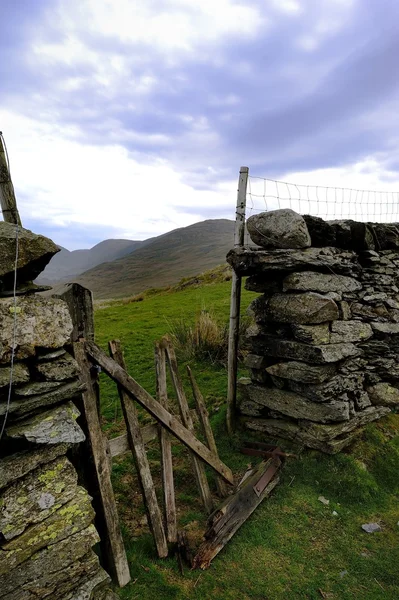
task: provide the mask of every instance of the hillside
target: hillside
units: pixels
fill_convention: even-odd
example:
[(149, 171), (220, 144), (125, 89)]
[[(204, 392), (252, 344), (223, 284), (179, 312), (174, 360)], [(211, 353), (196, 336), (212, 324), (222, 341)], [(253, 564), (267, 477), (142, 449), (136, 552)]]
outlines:
[(233, 244), (234, 221), (221, 219), (219, 220), (209, 220), (176, 230), (150, 240), (133, 252), (117, 260), (101, 264), (79, 276), (76, 281), (92, 290), (97, 298), (112, 298), (128, 296), (153, 287), (163, 287), (177, 283), (181, 278), (194, 275), (214, 267), (225, 262), (226, 254)]
[(37, 280), (40, 283), (55, 282), (73, 278), (90, 269), (106, 261), (112, 261), (122, 257), (137, 249), (146, 242), (121, 239), (109, 239), (101, 242), (90, 249), (82, 249), (70, 251), (60, 246), (61, 251), (55, 255)]

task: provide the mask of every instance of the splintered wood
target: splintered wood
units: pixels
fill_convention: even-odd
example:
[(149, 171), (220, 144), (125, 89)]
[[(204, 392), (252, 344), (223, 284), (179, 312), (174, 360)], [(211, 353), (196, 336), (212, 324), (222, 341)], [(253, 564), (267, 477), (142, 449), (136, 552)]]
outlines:
[(216, 511), (208, 518), (208, 528), (204, 535), (205, 540), (201, 545), (193, 561), (193, 568), (207, 569), (214, 558), (222, 549), (263, 500), (267, 497), (279, 482), (277, 473), (281, 466), (281, 462), (278, 457), (274, 457), (265, 462), (262, 462), (244, 482), (235, 494), (226, 499)]

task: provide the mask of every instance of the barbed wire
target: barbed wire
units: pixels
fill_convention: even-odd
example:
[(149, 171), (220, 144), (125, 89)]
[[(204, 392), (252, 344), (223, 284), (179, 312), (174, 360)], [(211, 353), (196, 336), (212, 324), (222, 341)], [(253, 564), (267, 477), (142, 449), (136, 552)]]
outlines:
[[(248, 178), (246, 210), (246, 220), (252, 215), (262, 212), (285, 208), (289, 208), (300, 214), (308, 214), (330, 220), (351, 219), (357, 221), (365, 221), (390, 223), (399, 221), (399, 192), (376, 190), (369, 190), (317, 185), (299, 184), (250, 175)], [(247, 231), (245, 244), (249, 243)]]

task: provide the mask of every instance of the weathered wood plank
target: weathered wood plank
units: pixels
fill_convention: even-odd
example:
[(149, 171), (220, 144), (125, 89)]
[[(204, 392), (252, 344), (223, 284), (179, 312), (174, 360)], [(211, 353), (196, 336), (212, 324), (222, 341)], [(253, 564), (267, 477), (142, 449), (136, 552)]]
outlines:
[[(194, 433), (194, 427), (187, 400), (179, 373), (175, 352), (173, 346), (168, 338), (163, 338), (162, 345), (165, 348), (172, 380), (180, 410), (181, 417), (183, 424), (190, 432)], [(213, 511), (213, 502), (203, 463), (195, 456), (192, 456), (193, 469), (202, 502), (208, 514)]]
[[(237, 275), (233, 269), (231, 294), (228, 351), (228, 374), (227, 397), (227, 406), (226, 425), (229, 435), (233, 434), (235, 421), (236, 405), (237, 363), (239, 337), (240, 308), (241, 292), (241, 276)], [(241, 167), (239, 175), (237, 198), (234, 243), (235, 247), (243, 246), (244, 242), (246, 201), (246, 194), (249, 171), (248, 167)]]
[(8, 167), (6, 157), (5, 148), (3, 142), (3, 137), (0, 132), (0, 204), (3, 215), (4, 221), (20, 226), (22, 226), (20, 216), (18, 211), (15, 193)]
[[(127, 429), (128, 442), (134, 459), (149, 525), (153, 536), (159, 558), (165, 558), (168, 554), (168, 548), (162, 520), (161, 512), (158, 503), (157, 498), (143, 439), (135, 405), (122, 387), (118, 384), (118, 392)], [(116, 363), (126, 370), (125, 363), (119, 340), (113, 340), (109, 342), (109, 351), (111, 356)]]
[[(170, 435), (165, 428), (159, 425), (159, 437), (161, 452), (161, 463), (163, 487), (165, 522), (168, 542), (175, 543), (177, 540), (177, 532), (176, 509), (172, 456)], [(156, 387), (157, 400), (164, 408), (168, 409), (167, 385), (166, 376), (166, 359), (165, 350), (156, 343), (155, 348)]]
[[(265, 462), (262, 462), (254, 472), (236, 493), (225, 500), (219, 509), (214, 512), (208, 519), (208, 529), (205, 534), (205, 540), (201, 545), (193, 562), (193, 568), (197, 568), (206, 569), (215, 556), (220, 552), (241, 526), (246, 521), (263, 499), (267, 497), (278, 483), (279, 477), (275, 474), (282, 464), (278, 457), (274, 457)], [(256, 493), (254, 489), (262, 476), (269, 469), (271, 469), (272, 478), (260, 493)]]
[[(123, 454), (130, 451), (130, 449), (127, 434), (123, 434), (115, 438), (109, 440), (110, 455), (112, 459), (113, 458)], [(146, 444), (156, 439), (158, 435), (158, 425), (154, 424), (150, 424), (142, 427), (141, 431), (144, 443)]]
[[(202, 395), (194, 376), (189, 366), (187, 364), (187, 369), (199, 418), (202, 425), (205, 436), (209, 449), (218, 457), (218, 451), (212, 429), (210, 424), (208, 412)], [(228, 491), (225, 483), (221, 478), (217, 477), (216, 484), (219, 496), (223, 498), (227, 495)]]
[(90, 443), (95, 471), (95, 476), (102, 509), (102, 515), (107, 539), (102, 539), (102, 550), (113, 573), (116, 583), (121, 587), (125, 586), (131, 579), (126, 554), (120, 529), (117, 509), (111, 481), (110, 463), (107, 455), (105, 441), (101, 429), (96, 403), (96, 396), (92, 384), (90, 372), (90, 364), (87, 358), (84, 343), (75, 342), (73, 346), (75, 358), (81, 370), (81, 380), (86, 386), (86, 390), (82, 395), (82, 406), (87, 427), (86, 434)]
[(218, 473), (222, 476), (227, 483), (233, 484), (233, 475), (231, 469), (221, 461), (215, 457), (211, 451), (203, 444), (172, 415), (130, 376), (114, 361), (105, 354), (97, 345), (92, 342), (86, 342), (85, 346), (88, 353), (93, 360), (102, 367), (107, 374), (115, 381), (121, 385), (128, 393), (160, 423), (186, 446)]

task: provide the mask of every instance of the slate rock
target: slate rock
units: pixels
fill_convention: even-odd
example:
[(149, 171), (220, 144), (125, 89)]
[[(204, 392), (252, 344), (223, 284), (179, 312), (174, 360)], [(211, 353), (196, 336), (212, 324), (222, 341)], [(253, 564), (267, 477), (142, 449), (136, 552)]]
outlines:
[(312, 292), (297, 294), (277, 294), (272, 296), (269, 300), (267, 310), (268, 318), (278, 322), (300, 324), (317, 324), (338, 319), (338, 308), (334, 301)]
[(369, 396), (370, 400), (372, 404), (378, 406), (382, 406), (395, 407), (399, 405), (399, 389), (392, 386), (388, 383), (382, 382), (370, 387), (366, 389)]
[(295, 381), (288, 381), (288, 385), (289, 389), (310, 399), (316, 402), (325, 402), (338, 397), (345, 393), (357, 391), (363, 389), (364, 375), (360, 373), (353, 373), (346, 375), (337, 375), (321, 384), (306, 384)]
[(36, 552), (49, 545), (49, 543), (54, 544), (82, 530), (87, 528), (94, 519), (95, 514), (91, 504), (91, 499), (84, 488), (78, 486), (75, 496), (46, 519), (28, 528), (19, 536), (4, 544), (1, 549), (0, 556), (0, 576), (4, 574), (29, 558)]
[(47, 381), (67, 381), (78, 377), (80, 372), (77, 362), (75, 360), (70, 354), (66, 353), (62, 358), (48, 362), (41, 362), (36, 365), (36, 372)]
[(278, 377), (308, 384), (315, 384), (322, 383), (335, 375), (336, 371), (335, 365), (314, 365), (297, 361), (290, 361), (288, 362), (282, 362), (274, 364), (266, 368), (266, 371), (271, 375)]
[(283, 280), (283, 291), (310, 291), (322, 293), (335, 292), (337, 293), (359, 291), (362, 287), (361, 283), (355, 279), (350, 277), (331, 273), (330, 274), (320, 273), (313, 271), (302, 271), (304, 272), (292, 273)]
[(265, 274), (259, 276), (255, 275), (247, 278), (245, 282), (245, 289), (254, 292), (270, 294), (277, 293), (282, 291), (282, 276), (279, 276), (277, 273), (272, 276)]
[(366, 523), (368, 524), (364, 524), (361, 526), (364, 531), (368, 533), (373, 533), (382, 531), (382, 530), (381, 526), (377, 523)]
[(331, 323), (331, 330), (330, 341), (333, 345), (335, 343), (356, 342), (365, 341), (374, 335), (371, 326), (367, 323), (363, 323), (360, 321), (342, 321), (338, 320)]
[(27, 397), (34, 396), (48, 392), (57, 388), (62, 384), (60, 382), (48, 381), (35, 381), (23, 386), (17, 388), (14, 392), (14, 397)]
[[(66, 303), (58, 299), (48, 299), (33, 295), (34, 296), (24, 296), (16, 298), (17, 312), (16, 343), (16, 360), (22, 359), (33, 356), (37, 347), (48, 348), (58, 348), (63, 346), (69, 341), (69, 337), (72, 330), (72, 322)], [(0, 302), (0, 364), (10, 362), (14, 336), (14, 314), (13, 299), (3, 298)]]
[(389, 323), (371, 322), (370, 324), (373, 330), (378, 333), (380, 334), (393, 335), (399, 335), (399, 323)]
[(305, 222), (302, 216), (290, 209), (280, 209), (272, 211), (260, 213), (249, 217), (246, 223), (247, 229), (252, 241), (259, 246), (266, 248), (306, 248), (310, 246), (311, 242), (308, 230)]
[(328, 323), (323, 323), (318, 325), (293, 325), (292, 330), (295, 338), (300, 341), (304, 343), (316, 345), (322, 345), (330, 343), (330, 331)]
[(240, 396), (240, 409), (243, 413), (243, 401), (248, 406), (251, 402), (259, 411), (259, 416), (261, 416), (263, 407), (277, 411), (292, 418), (303, 419), (319, 422), (342, 421), (349, 419), (349, 407), (347, 402), (334, 401), (320, 404), (312, 402), (301, 396), (292, 392), (275, 388), (267, 388), (253, 383), (248, 379), (243, 378), (238, 381), (238, 388)]
[(357, 261), (357, 255), (353, 252), (341, 252), (335, 248), (308, 248), (304, 250), (287, 249), (269, 250), (257, 250), (238, 247), (229, 251), (226, 258), (227, 262), (233, 267), (236, 273), (242, 276), (248, 276), (255, 275), (260, 276), (264, 273), (271, 273), (285, 271), (310, 270), (308, 269), (324, 270), (346, 275), (355, 275), (360, 272), (361, 268)]
[[(27, 365), (20, 363), (15, 363), (13, 368), (13, 372), (12, 381), (14, 385), (22, 384), (28, 382), (30, 378), (30, 374)], [(10, 367), (0, 367), (0, 388), (8, 387), (10, 382)]]
[(15, 482), (0, 493), (0, 502), (2, 509), (0, 515), (0, 531), (6, 540), (10, 540), (24, 532), (27, 527), (45, 520), (52, 514), (75, 496), (77, 485), (77, 473), (66, 457), (59, 457), (47, 465), (43, 465), (31, 472), (24, 478)]
[(261, 355), (297, 360), (303, 362), (320, 364), (337, 362), (349, 357), (355, 357), (362, 354), (362, 350), (351, 343), (337, 344), (332, 344), (320, 346), (314, 346), (295, 341), (281, 340), (273, 336), (261, 335), (254, 336), (248, 336), (248, 340), (254, 353)]
[(81, 415), (77, 408), (71, 401), (67, 403), (18, 422), (14, 425), (7, 428), (6, 433), (7, 437), (13, 439), (25, 439), (32, 443), (50, 445), (64, 443), (73, 444), (77, 444), (85, 440), (85, 435), (75, 420)]
[(19, 565), (9, 573), (2, 577), (2, 600), (36, 600), (42, 597), (45, 590), (45, 597), (54, 600), (60, 600), (65, 595), (71, 592), (100, 570), (98, 557), (91, 551), (91, 547), (99, 541), (99, 536), (93, 524), (85, 529), (75, 533), (70, 537), (36, 552), (29, 560)]
[[(13, 398), (9, 408), (9, 412), (11, 419), (22, 417), (43, 408), (51, 406), (67, 400), (72, 400), (79, 397), (81, 393), (85, 390), (85, 385), (79, 381), (76, 381), (60, 385), (49, 392), (43, 394), (17, 399)], [(0, 402), (0, 416), (6, 413), (6, 402), (4, 398)]]
[(302, 428), (296, 422), (277, 419), (256, 419), (243, 417), (240, 420), (245, 428), (249, 430), (265, 434), (268, 441), (270, 437), (287, 439), (298, 445), (315, 449), (330, 454), (335, 454), (339, 452), (351, 443), (360, 433), (360, 431), (353, 431), (342, 437), (338, 437), (329, 441), (322, 441), (309, 434), (306, 429)]
[(43, 464), (49, 463), (59, 456), (66, 454), (69, 446), (66, 443), (32, 449), (27, 451), (14, 454), (1, 458), (0, 481), (0, 489), (21, 478), (31, 471)]
[[(35, 279), (44, 269), (53, 256), (61, 249), (49, 239), (43, 236), (34, 234), (29, 230), (19, 227), (18, 230), (18, 246), (17, 283), (29, 282)], [(1, 220), (0, 225), (0, 278), (7, 289), (12, 287), (14, 275), (14, 270), (16, 250), (16, 225)]]
[(335, 424), (321, 424), (313, 423), (304, 420), (299, 422), (299, 426), (307, 431), (308, 434), (321, 441), (330, 441), (344, 434), (350, 433), (369, 423), (381, 418), (389, 414), (390, 409), (386, 407), (366, 407), (363, 411), (359, 412), (352, 418), (347, 421)]

